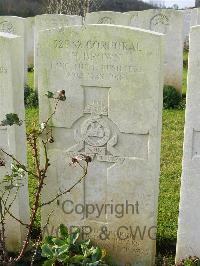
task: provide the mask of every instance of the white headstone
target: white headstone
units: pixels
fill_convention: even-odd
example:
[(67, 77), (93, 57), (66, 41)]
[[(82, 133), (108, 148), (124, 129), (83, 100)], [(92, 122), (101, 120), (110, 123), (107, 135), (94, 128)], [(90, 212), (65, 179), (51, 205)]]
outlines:
[(192, 15), (192, 10), (194, 9), (186, 9), (182, 11), (184, 20), (184, 24), (183, 31), (184, 32), (183, 37), (183, 41), (186, 47), (188, 47), (189, 43), (189, 39), (190, 27)]
[[(14, 113), (18, 114), (19, 118), (23, 120), (25, 116), (24, 113), (23, 87), (24, 83), (24, 52), (22, 48), (24, 42), (23, 38), (10, 34), (4, 33), (0, 33), (0, 121), (4, 120), (7, 113)], [(26, 148), (25, 125), (24, 122), (22, 126), (14, 126), (10, 127), (0, 126), (0, 147), (4, 149), (4, 150), (17, 158), (22, 164), (26, 165)], [(8, 215), (7, 214), (6, 223), (6, 243), (9, 250), (14, 251), (18, 250), (24, 240), (26, 231), (24, 226), (21, 225)], [(14, 216), (26, 223), (28, 223), (29, 214), (28, 195), (28, 190), (27, 179), (25, 178), (23, 183), (24, 185), (19, 191), (12, 207), (11, 212)], [(0, 158), (6, 161), (6, 167), (0, 167), (0, 177), (2, 181), (5, 174), (10, 172), (11, 163), (12, 161), (2, 152), (0, 152)], [(11, 193), (15, 194), (13, 189)]]
[[(137, 27), (166, 34), (165, 57), (164, 82), (167, 85), (173, 85), (181, 94), (182, 88), (182, 83), (183, 61), (183, 16), (182, 12), (170, 9), (153, 9), (151, 10), (147, 10), (136, 13), (138, 14), (132, 22), (130, 26)], [(132, 12), (128, 12), (129, 14), (132, 15)]]
[(192, 8), (191, 14), (191, 18), (190, 27), (198, 25), (197, 24), (197, 20), (198, 12), (198, 8), (194, 8), (193, 10)]
[(183, 164), (182, 174), (179, 219), (178, 231), (177, 248), (177, 260), (191, 256), (195, 256), (200, 257), (200, 245), (199, 247), (200, 231), (199, 227), (200, 221), (200, 213), (198, 208), (200, 204), (200, 195), (199, 191), (200, 185), (200, 104), (199, 106), (200, 98), (200, 82), (199, 78), (200, 64), (200, 25), (195, 27), (192, 27), (190, 37), (190, 44), (188, 76), (187, 101), (186, 108), (186, 117), (184, 139)]
[(30, 18), (26, 18), (26, 55), (27, 65), (32, 67), (34, 64), (34, 41), (35, 23), (35, 17), (28, 17)]
[[(63, 28), (59, 31), (54, 30), (41, 32), (39, 38), (39, 78), (40, 122), (45, 121), (52, 111), (55, 103), (43, 96), (48, 90), (54, 92), (61, 90), (65, 90), (67, 98), (66, 102), (59, 103), (56, 115), (52, 120), (53, 134), (55, 141), (48, 149), (50, 164), (46, 186), (42, 196), (43, 204), (62, 191), (72, 186), (83, 173), (79, 167), (73, 167), (69, 165), (71, 156), (84, 153), (90, 155), (93, 159), (89, 166), (87, 178), (78, 185), (70, 194), (63, 196), (56, 202), (42, 209), (42, 223), (45, 224), (50, 210), (54, 209), (49, 226), (50, 230), (63, 222), (69, 226), (82, 226), (92, 230), (88, 236), (101, 246), (105, 247), (113, 258), (120, 265), (153, 265), (154, 261), (156, 243), (155, 239), (157, 219), (157, 208), (159, 184), (160, 144), (162, 104), (163, 72), (163, 35), (122, 26), (104, 25), (89, 25)], [(74, 210), (70, 215), (66, 213), (69, 209), (78, 205), (80, 207), (90, 203), (95, 209), (94, 213), (89, 215), (79, 214)], [(110, 237), (104, 239), (102, 226), (107, 228)], [(96, 206), (104, 208), (99, 217)], [(105, 204), (115, 207), (113, 213), (110, 206), (106, 212)], [(66, 203), (70, 200), (73, 206)], [(141, 238), (137, 230), (141, 230)]]
[(24, 81), (26, 84), (27, 78), (27, 65), (26, 52), (26, 48), (25, 39), (26, 41), (25, 34), (25, 23), (26, 19), (24, 18), (19, 17), (15, 16), (0, 16), (0, 32), (4, 32), (7, 33), (12, 34), (23, 37), (24, 41), (21, 47), (22, 51), (24, 51), (24, 66), (25, 70), (24, 75)]
[(107, 11), (99, 11), (101, 12), (97, 12), (87, 13), (86, 16), (85, 23), (88, 24), (108, 24), (119, 25), (123, 25), (128, 26), (130, 17), (124, 14), (119, 12)]
[(66, 26), (75, 25), (82, 25), (82, 17), (78, 16), (67, 15), (59, 14), (46, 14), (42, 15), (39, 15), (35, 17), (35, 38), (34, 51), (35, 49), (34, 56), (35, 54), (34, 62), (35, 66), (34, 71), (34, 85), (36, 90), (38, 86), (37, 74), (38, 76), (37, 69), (37, 53), (38, 37), (38, 33), (43, 30), (52, 29)]

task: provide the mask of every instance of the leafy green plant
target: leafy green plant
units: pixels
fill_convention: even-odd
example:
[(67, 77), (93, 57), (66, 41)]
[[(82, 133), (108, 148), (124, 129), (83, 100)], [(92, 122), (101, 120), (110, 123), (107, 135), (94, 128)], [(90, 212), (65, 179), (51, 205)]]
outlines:
[(24, 92), (24, 99), (25, 107), (38, 107), (38, 95), (37, 91), (34, 90), (27, 85), (25, 85)]
[(6, 114), (6, 118), (2, 121), (1, 120), (0, 126), (11, 126), (16, 125), (21, 126), (23, 122), (23, 121), (19, 119), (18, 115), (14, 113), (8, 113), (10, 114)]
[(177, 266), (200, 266), (200, 259), (196, 257), (189, 257), (189, 258), (182, 260), (175, 265)]
[(101, 250), (98, 246), (96, 247), (92, 246), (90, 240), (79, 240), (80, 234), (79, 230), (77, 229), (73, 232), (69, 234), (67, 227), (61, 223), (59, 230), (60, 236), (58, 237), (48, 236), (44, 239), (42, 247), (42, 256), (48, 259), (42, 264), (45, 266), (64, 265), (71, 266), (75, 265), (94, 266), (108, 266), (104, 261), (105, 254), (104, 250)]
[(175, 88), (171, 86), (166, 85), (164, 86), (163, 95), (163, 105), (164, 109), (173, 109), (178, 108), (180, 104), (182, 99), (181, 95)]

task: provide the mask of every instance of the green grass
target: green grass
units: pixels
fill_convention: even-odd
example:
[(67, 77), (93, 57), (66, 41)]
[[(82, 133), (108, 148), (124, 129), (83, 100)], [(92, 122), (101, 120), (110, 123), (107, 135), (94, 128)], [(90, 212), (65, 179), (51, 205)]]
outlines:
[(164, 253), (168, 251), (175, 252), (176, 239), (178, 216), (179, 201), (180, 185), (180, 181), (182, 165), (182, 148), (183, 144), (184, 124), (184, 110), (163, 110), (163, 128), (162, 132), (161, 153), (161, 164), (160, 187), (159, 205), (158, 226), (158, 249)]
[[(26, 109), (26, 123), (27, 133), (31, 128), (33, 123), (35, 123), (37, 126), (38, 124), (38, 120), (39, 114), (38, 109), (34, 108), (28, 108), (30, 109)], [(28, 184), (29, 188), (29, 195), (30, 205), (33, 206), (33, 204), (35, 196), (35, 191), (37, 184), (36, 180), (31, 176), (29, 176)], [(33, 173), (35, 171), (34, 166), (34, 162), (32, 154), (32, 152), (29, 146), (28, 147), (28, 163), (29, 167)], [(39, 230), (40, 226), (40, 215), (38, 215), (37, 217), (36, 228), (34, 229)]]
[(32, 88), (34, 88), (34, 72), (28, 72), (27, 79), (27, 85)]

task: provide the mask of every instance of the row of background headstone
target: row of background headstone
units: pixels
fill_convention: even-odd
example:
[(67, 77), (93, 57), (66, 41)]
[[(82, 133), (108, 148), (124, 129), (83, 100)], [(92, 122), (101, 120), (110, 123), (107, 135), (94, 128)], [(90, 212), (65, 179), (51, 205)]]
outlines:
[[(87, 14), (85, 24), (111, 24), (137, 27), (148, 30), (151, 30), (166, 34), (165, 70), (165, 84), (174, 86), (177, 90), (181, 92), (182, 83), (183, 53), (183, 42), (188, 39), (190, 26), (198, 25), (199, 9), (191, 9), (182, 11), (178, 11), (166, 9), (158, 10), (133, 11), (125, 13), (113, 12), (96, 12)], [(58, 15), (53, 14), (51, 15), (41, 15), (34, 18), (29, 18), (25, 19), (17, 17), (0, 17), (0, 31), (16, 34), (20, 36), (24, 36), (25, 42), (25, 66), (29, 65), (34, 65), (34, 60), (37, 61), (37, 35), (40, 30), (50, 29), (58, 27), (73, 25), (82, 25), (82, 18), (77, 16)], [(37, 89), (37, 69), (35, 69), (35, 86)], [(34, 40), (35, 42), (35, 53), (34, 50)]]
[[(24, 95), (23, 91), (24, 85), (24, 50), (22, 49), (24, 46), (24, 41), (22, 37), (12, 35), (5, 33), (0, 33), (0, 121), (4, 120), (6, 114), (15, 113), (23, 120), (22, 126), (18, 126), (8, 127), (0, 126), (0, 147), (4, 149), (8, 153), (12, 155), (20, 161), (24, 165), (26, 165), (26, 141), (25, 128)], [(25, 227), (16, 221), (7, 214), (6, 217), (6, 238), (7, 246), (10, 251), (17, 251), (20, 247), (25, 237), (26, 232)], [(28, 187), (27, 176), (20, 182), (23, 186), (18, 193), (10, 212), (18, 219), (27, 224), (29, 220), (29, 204)], [(5, 167), (0, 167), (0, 176), (1, 178), (10, 173), (12, 160), (2, 152), (0, 152), (0, 158), (4, 160), (6, 164)], [(9, 205), (15, 197), (15, 193), (17, 189), (12, 189), (9, 198)], [(3, 188), (1, 182), (1, 191)], [(4, 208), (2, 208), (3, 212)]]
[[(198, 196), (196, 193), (196, 187), (198, 187), (198, 176), (199, 168), (198, 164), (199, 156), (198, 146), (199, 142), (198, 136), (199, 132), (198, 121), (198, 116), (196, 111), (198, 106), (198, 101), (195, 105), (192, 99), (196, 102), (198, 99), (198, 78), (199, 62), (200, 60), (198, 55), (199, 47), (199, 27), (193, 29), (191, 37), (191, 50), (190, 55), (193, 60), (190, 60), (189, 71), (188, 101), (187, 102), (188, 106), (186, 120), (186, 130), (184, 155), (185, 160), (183, 166), (182, 200), (179, 222), (180, 220), (179, 235), (180, 239), (178, 251), (178, 257), (190, 255), (192, 251), (194, 255), (199, 255), (198, 242), (198, 235), (194, 228), (198, 230), (198, 213), (193, 217), (191, 226), (191, 218), (197, 202), (198, 202)], [(23, 96), (21, 95), (18, 101), (14, 100), (19, 104), (15, 104), (13, 98), (14, 85), (9, 83), (15, 79), (15, 89), (19, 87), (16, 86), (16, 82), (21, 76), (19, 89), (23, 87), (23, 75), (16, 71), (16, 68), (11, 72), (19, 74), (13, 78), (9, 75), (5, 78), (4, 75), (8, 73), (15, 66), (24, 66), (23, 46), (24, 44), (23, 39), (19, 43), (16, 38), (1, 36), (2, 54), (1, 53), (2, 66), (2, 70), (5, 69), (6, 71), (1, 73), (1, 84), (5, 84), (5, 87), (9, 94), (5, 93), (5, 89), (1, 94), (2, 106), (5, 98), (10, 97), (12, 103), (1, 109), (4, 116), (6, 112), (14, 111), (13, 112), (21, 113), (21, 117), (23, 117), (23, 110), (17, 109), (22, 101)], [(21, 133), (23, 136), (23, 132), (20, 133), (20, 139), (16, 129), (12, 133), (11, 129), (1, 130), (3, 145), (7, 144), (7, 139), (14, 144), (7, 147), (9, 151), (15, 154), (22, 157), (22, 161), (25, 160), (25, 152), (17, 153), (17, 149), (13, 140), (12, 139), (13, 135), (20, 140), (24, 142), (25, 138), (21, 138)], [(21, 197), (21, 206), (27, 206), (26, 193)], [(19, 208), (15, 208), (16, 216), (18, 216), (20, 212)], [(6, 49), (9, 51), (13, 51), (10, 55), (5, 53)], [(194, 203), (194, 208), (191, 208), (190, 202)], [(21, 235), (20, 226), (17, 235)], [(11, 243), (13, 248), (18, 245)], [(187, 243), (188, 244), (183, 247), (183, 243)], [(192, 195), (194, 196), (192, 198), (188, 197)], [(9, 29), (13, 29), (11, 25)], [(11, 60), (16, 60), (15, 63)], [(23, 73), (22, 68), (20, 73)], [(14, 52), (17, 51), (18, 55)], [(2, 55), (8, 55), (5, 57)], [(192, 178), (188, 178), (189, 175)], [(193, 193), (191, 192), (193, 187)], [(24, 215), (24, 210), (22, 216)]]

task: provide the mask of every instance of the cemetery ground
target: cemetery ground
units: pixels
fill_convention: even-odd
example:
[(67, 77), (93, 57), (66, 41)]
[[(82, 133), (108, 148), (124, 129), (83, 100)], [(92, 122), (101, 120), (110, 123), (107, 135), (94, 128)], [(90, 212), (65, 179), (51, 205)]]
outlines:
[[(158, 260), (157, 265), (163, 265), (163, 256), (165, 259), (166, 265), (174, 265), (174, 261), (176, 245), (176, 239), (178, 223), (179, 197), (181, 176), (182, 164), (181, 166), (182, 158), (184, 129), (185, 108), (183, 108), (171, 109), (163, 110), (163, 126), (162, 131), (161, 154), (161, 163), (160, 186), (158, 221), (157, 248), (157, 254)], [(37, 108), (27, 108), (26, 112), (27, 130), (35, 120), (37, 125), (39, 112)], [(188, 53), (184, 52), (183, 88), (183, 100), (185, 97), (186, 91), (187, 69), (187, 61)], [(33, 189), (36, 185), (30, 176), (29, 181), (30, 200), (32, 204), (34, 198)], [(29, 72), (28, 79), (28, 85), (33, 88), (33, 72)], [(28, 155), (28, 162), (31, 167), (33, 167), (33, 159), (29, 150)], [(35, 235), (39, 230), (39, 222), (40, 216), (37, 217), (38, 223), (38, 227), (34, 229)]]

